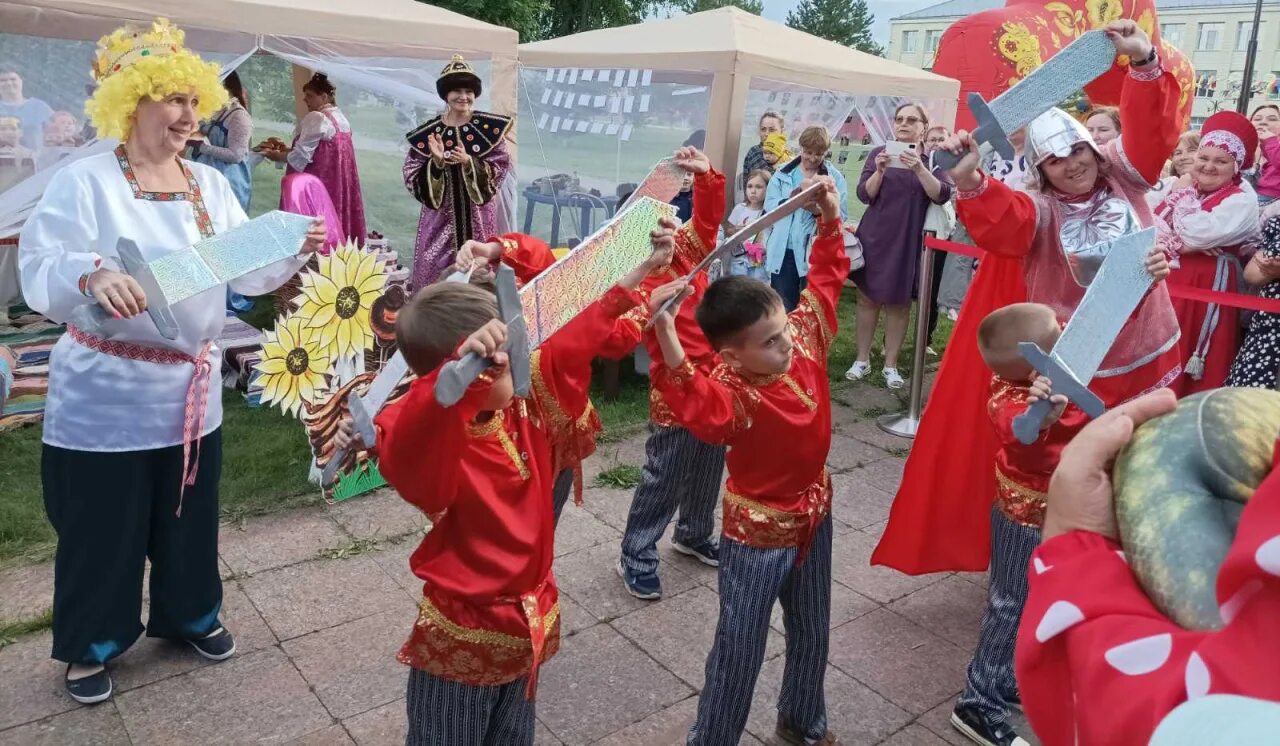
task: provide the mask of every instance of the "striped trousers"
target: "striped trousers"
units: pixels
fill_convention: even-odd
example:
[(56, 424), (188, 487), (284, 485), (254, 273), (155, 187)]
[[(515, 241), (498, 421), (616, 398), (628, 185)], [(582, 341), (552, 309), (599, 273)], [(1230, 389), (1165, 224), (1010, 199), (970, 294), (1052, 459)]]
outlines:
[(678, 508), (679, 516), (673, 539), (681, 544), (692, 545), (711, 539), (714, 531), (714, 519), (724, 468), (724, 447), (705, 444), (682, 427), (661, 427), (651, 423), (645, 447), (646, 459), (640, 483), (634, 495), (622, 543), (622, 561), (629, 570), (640, 574), (657, 572), (658, 564), (657, 543)]
[(499, 686), (473, 686), (437, 677), (411, 667), (408, 680), (406, 703), (408, 727), (406, 746), (531, 746), (534, 741), (535, 717), (535, 702), (525, 697), (527, 676)]
[(574, 468), (565, 468), (558, 473), (553, 484), (552, 498), (555, 524), (558, 525), (563, 509), (567, 503), (573, 491), (574, 481)]
[(785, 666), (777, 708), (781, 720), (813, 742), (825, 737), (827, 729), (824, 684), (828, 653), (831, 581), (832, 521), (829, 515), (814, 534), (813, 542), (802, 565), (795, 565), (798, 548), (764, 549), (747, 546), (725, 537), (721, 542), (719, 576), (720, 614), (694, 722), (687, 739), (689, 746), (738, 745), (749, 716), (755, 684), (763, 662), (771, 614), (775, 601), (781, 601), (786, 638)]
[(993, 506), (991, 513), (991, 560), (988, 583), (988, 603), (982, 619), (978, 646), (967, 668), (966, 686), (957, 703), (962, 706), (976, 706), (994, 723), (1004, 722), (1008, 716), (1007, 699), (1018, 695), (1014, 671), (1014, 650), (1021, 615), (1028, 593), (1027, 573), (1032, 554), (1040, 541), (1040, 530), (1012, 522)]

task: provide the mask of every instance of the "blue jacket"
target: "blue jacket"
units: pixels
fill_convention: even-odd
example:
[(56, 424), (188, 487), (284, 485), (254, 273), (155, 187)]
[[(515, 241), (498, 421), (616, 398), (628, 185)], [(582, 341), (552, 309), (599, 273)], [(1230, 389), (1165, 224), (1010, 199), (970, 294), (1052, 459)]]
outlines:
[[(816, 216), (801, 208), (773, 225), (766, 242), (766, 268), (771, 275), (779, 272), (788, 247), (794, 252), (796, 266), (799, 276), (806, 277), (809, 264), (809, 251), (816, 228)], [(793, 191), (799, 187), (803, 179), (803, 171), (800, 166), (800, 158), (798, 157), (775, 172), (768, 185), (764, 205), (766, 213), (775, 208), (789, 197)], [(842, 220), (847, 219), (847, 185), (844, 176), (828, 161), (824, 161), (821, 173), (832, 178), (838, 188)]]

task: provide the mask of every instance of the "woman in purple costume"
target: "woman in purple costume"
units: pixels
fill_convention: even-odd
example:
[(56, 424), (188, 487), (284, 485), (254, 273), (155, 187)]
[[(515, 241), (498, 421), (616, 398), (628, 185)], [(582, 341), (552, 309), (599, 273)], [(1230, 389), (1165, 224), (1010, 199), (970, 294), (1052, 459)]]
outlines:
[[(309, 111), (299, 124), (291, 147), (280, 149), (262, 148), (262, 154), (274, 162), (287, 164), (288, 173), (302, 172), (316, 176), (324, 186), (341, 222), (340, 235), (361, 245), (366, 241), (367, 233), (360, 182), (349, 122), (335, 104), (336, 89), (323, 73), (316, 73), (303, 87), (303, 97)], [(303, 214), (313, 214), (303, 210), (301, 205), (290, 204), (288, 198), (293, 190), (282, 188), (281, 210)]]
[(427, 122), (407, 135), (410, 148), (403, 169), (406, 187), (423, 206), (417, 235), (411, 287), (417, 289), (433, 282), (454, 263), (457, 250), (469, 239), (486, 240), (497, 233), (498, 193), (510, 167), (510, 157), (504, 141), (512, 122), (511, 118), (473, 110), (475, 100), (481, 93), (481, 82), (473, 68), (458, 55), (454, 55), (437, 80), (437, 92), (448, 105), (445, 113)]
[(858, 225), (857, 234), (864, 250), (865, 266), (850, 275), (858, 289), (855, 361), (845, 376), (851, 380), (862, 379), (870, 370), (871, 348), (882, 307), (885, 312), (885, 361), (882, 375), (888, 388), (902, 388), (905, 383), (897, 368), (898, 356), (906, 335), (911, 301), (915, 297), (924, 223), (929, 204), (945, 204), (951, 196), (951, 182), (942, 169), (930, 169), (926, 160), (922, 160), (924, 135), (929, 126), (927, 115), (918, 104), (904, 104), (895, 113), (895, 140), (912, 148), (892, 157), (883, 145), (870, 151), (857, 188), (857, 197), (869, 206)]

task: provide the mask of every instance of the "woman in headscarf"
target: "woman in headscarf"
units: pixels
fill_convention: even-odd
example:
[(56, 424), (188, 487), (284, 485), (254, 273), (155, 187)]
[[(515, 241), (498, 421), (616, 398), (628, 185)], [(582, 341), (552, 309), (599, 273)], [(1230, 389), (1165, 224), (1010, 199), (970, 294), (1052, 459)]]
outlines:
[[(1235, 112), (1218, 112), (1205, 121), (1193, 165), (1155, 210), (1160, 245), (1174, 258), (1169, 284), (1219, 291), (1236, 292), (1241, 270), (1240, 255), (1251, 248), (1259, 234), (1259, 205), (1252, 188), (1242, 180), (1242, 172), (1252, 166), (1258, 139), (1254, 126), (1242, 115)], [(1222, 386), (1231, 368), (1240, 340), (1239, 310), (1230, 306), (1187, 299), (1172, 299), (1181, 331), (1179, 344), (1185, 372), (1170, 385), (1179, 397)]]
[(486, 240), (498, 233), (499, 192), (511, 166), (505, 139), (512, 123), (509, 117), (475, 110), (474, 105), (482, 90), (481, 81), (471, 65), (455, 54), (437, 80), (437, 93), (448, 104), (444, 114), (430, 120), (407, 135), (410, 148), (403, 167), (403, 176), (407, 188), (423, 206), (416, 240), (411, 286), (416, 289), (433, 282), (454, 263), (457, 251), (468, 240)]
[[(167, 340), (144, 312), (149, 299), (134, 278), (118, 271), (117, 242), (129, 239), (152, 262), (247, 221), (228, 179), (213, 168), (179, 158), (199, 123), (227, 101), (216, 67), (183, 47), (184, 33), (161, 18), (145, 31), (124, 27), (100, 40), (93, 70), (99, 85), (85, 108), (100, 136), (122, 140), (113, 152), (82, 158), (54, 175), (20, 237), (20, 271), (28, 305), (69, 328), (53, 349), (43, 435), (42, 479), (46, 513), (58, 536), (53, 611), (53, 657), (68, 664), (64, 683), (71, 697), (84, 704), (109, 699), (113, 686), (105, 664), (128, 649), (139, 635), (144, 564), (151, 564), (148, 635), (188, 643), (205, 658), (221, 661), (235, 652), (235, 641), (220, 620), (222, 589), (217, 559), (218, 491), (221, 463), (221, 388), (216, 382), (223, 352), (215, 345), (223, 328), (225, 287), (211, 289), (172, 308), (179, 335)], [(303, 257), (280, 262), (231, 281), (231, 288), (248, 296), (268, 292), (303, 265)], [(316, 223), (300, 250), (311, 253), (323, 242), (324, 226)], [(91, 307), (100, 306), (108, 320), (95, 325)]]

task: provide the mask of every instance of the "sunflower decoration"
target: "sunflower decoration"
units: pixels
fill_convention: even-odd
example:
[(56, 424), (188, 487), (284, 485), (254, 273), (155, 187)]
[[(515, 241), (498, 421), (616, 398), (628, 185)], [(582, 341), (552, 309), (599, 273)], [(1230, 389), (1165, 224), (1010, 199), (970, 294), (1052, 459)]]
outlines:
[(261, 360), (255, 367), (259, 374), (250, 386), (262, 389), (262, 404), (279, 404), (284, 413), (298, 415), (304, 404), (317, 404), (327, 388), (326, 375), (330, 366), (330, 358), (323, 350), (314, 331), (307, 329), (303, 318), (294, 315), (278, 320), (274, 330), (265, 332)]
[(383, 293), (387, 280), (386, 265), (375, 251), (367, 251), (350, 242), (335, 248), (331, 255), (318, 257), (318, 271), (303, 272), (301, 292), (293, 301), (298, 307), (290, 318), (299, 318), (306, 329), (314, 333), (322, 353), (331, 360), (358, 358), (364, 351), (372, 348), (375, 338), (371, 322), (371, 311), (374, 301)]

